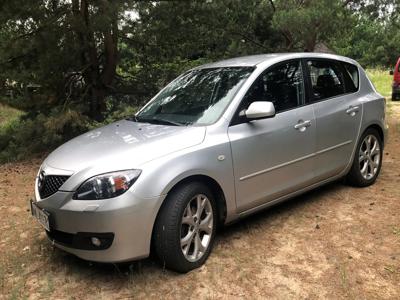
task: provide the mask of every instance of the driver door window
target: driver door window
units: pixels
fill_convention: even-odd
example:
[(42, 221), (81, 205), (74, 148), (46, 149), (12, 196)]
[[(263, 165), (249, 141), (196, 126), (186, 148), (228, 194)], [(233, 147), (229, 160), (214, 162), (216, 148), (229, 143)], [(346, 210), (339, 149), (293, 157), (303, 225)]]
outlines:
[(239, 110), (247, 109), (252, 102), (259, 101), (269, 101), (273, 103), (275, 107), (275, 111), (278, 113), (284, 111), (303, 105), (304, 101), (304, 85), (302, 68), (300, 61), (290, 61), (278, 65), (268, 69), (262, 74), (259, 77), (252, 85), (242, 101), (241, 109)]

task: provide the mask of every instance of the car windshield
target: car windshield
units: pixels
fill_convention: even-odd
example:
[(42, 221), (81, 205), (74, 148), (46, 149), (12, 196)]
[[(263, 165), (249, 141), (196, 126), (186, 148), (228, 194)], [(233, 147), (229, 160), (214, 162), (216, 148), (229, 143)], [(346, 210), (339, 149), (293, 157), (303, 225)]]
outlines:
[(179, 77), (172, 82), (135, 116), (135, 120), (139, 122), (144, 122), (173, 125), (208, 125), (217, 121), (242, 85), (252, 72), (254, 68), (246, 67), (227, 67), (223, 68), (213, 68), (192, 70)]

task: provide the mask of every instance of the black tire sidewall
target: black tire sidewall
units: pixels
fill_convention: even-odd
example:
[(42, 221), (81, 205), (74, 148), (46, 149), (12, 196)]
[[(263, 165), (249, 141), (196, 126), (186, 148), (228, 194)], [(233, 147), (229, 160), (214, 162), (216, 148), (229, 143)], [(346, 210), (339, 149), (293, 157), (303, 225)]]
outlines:
[[(198, 182), (191, 182), (180, 186), (173, 190), (165, 199), (156, 222), (155, 243), (156, 252), (163, 265), (170, 269), (184, 273), (199, 267), (204, 264), (210, 254), (215, 240), (217, 221), (217, 209), (214, 196), (208, 187), (202, 183)], [(182, 252), (180, 243), (181, 237), (180, 238), (181, 222), (184, 211), (190, 200), (198, 194), (204, 194), (209, 200), (211, 204), (213, 213), (213, 229), (210, 242), (206, 251), (200, 259), (194, 263), (187, 260)]]

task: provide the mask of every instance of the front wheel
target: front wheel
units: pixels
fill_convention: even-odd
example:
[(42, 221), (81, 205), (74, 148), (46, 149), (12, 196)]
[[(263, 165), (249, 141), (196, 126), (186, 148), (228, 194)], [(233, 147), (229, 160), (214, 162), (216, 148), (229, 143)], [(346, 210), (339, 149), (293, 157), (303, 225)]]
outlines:
[(179, 186), (167, 196), (158, 216), (156, 222), (153, 242), (156, 253), (163, 265), (168, 268), (175, 271), (185, 273), (201, 266), (206, 260), (211, 252), (216, 232), (217, 217), (215, 201), (213, 195), (207, 186), (198, 182), (193, 182)]
[(371, 128), (365, 131), (360, 140), (357, 146), (352, 166), (347, 176), (348, 182), (352, 185), (360, 187), (365, 187), (373, 184), (378, 176), (379, 175), (382, 163), (382, 156), (383, 146), (382, 141), (378, 132), (375, 129)]

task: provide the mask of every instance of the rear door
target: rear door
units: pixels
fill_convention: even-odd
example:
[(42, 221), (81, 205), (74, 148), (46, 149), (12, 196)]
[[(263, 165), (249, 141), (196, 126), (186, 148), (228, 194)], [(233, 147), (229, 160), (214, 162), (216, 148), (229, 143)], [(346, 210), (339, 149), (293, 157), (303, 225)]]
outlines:
[[(237, 199), (237, 207), (239, 212), (252, 208), (285, 195), (310, 184), (314, 178), (313, 171), (315, 167), (313, 153), (315, 149), (315, 139), (316, 131), (314, 115), (312, 105), (305, 106), (305, 88), (301, 60), (291, 60), (271, 67), (262, 73), (249, 90), (243, 99), (236, 116), (228, 130), (232, 153), (235, 177), (235, 184)], [(274, 103), (277, 115), (269, 119), (254, 120), (249, 122), (239, 117), (239, 112), (247, 108), (253, 101), (270, 101)]]
[(343, 171), (350, 161), (353, 150), (356, 144), (361, 122), (362, 112), (362, 103), (358, 95), (358, 85), (359, 77), (358, 68), (353, 65), (333, 60), (319, 59), (307, 59), (305, 65), (307, 66), (308, 80), (311, 91), (311, 100), (313, 103), (316, 121), (316, 168), (315, 170), (316, 180), (322, 180), (333, 176)]

